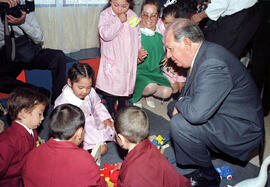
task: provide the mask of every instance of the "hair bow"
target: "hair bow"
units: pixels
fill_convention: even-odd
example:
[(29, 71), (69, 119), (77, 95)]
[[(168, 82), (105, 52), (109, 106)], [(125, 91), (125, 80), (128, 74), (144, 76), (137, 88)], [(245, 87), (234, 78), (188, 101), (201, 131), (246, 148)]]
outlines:
[(174, 4), (178, 1), (176, 0), (167, 0), (167, 1), (164, 5), (164, 7), (166, 7), (170, 5)]

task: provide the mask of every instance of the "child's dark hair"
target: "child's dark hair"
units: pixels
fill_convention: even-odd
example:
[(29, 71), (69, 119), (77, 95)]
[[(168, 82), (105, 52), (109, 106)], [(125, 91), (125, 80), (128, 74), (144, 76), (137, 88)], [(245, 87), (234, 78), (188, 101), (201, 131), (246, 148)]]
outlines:
[[(129, 8), (132, 9), (133, 9), (134, 1), (132, 0), (126, 0), (129, 4)], [(109, 7), (111, 6), (111, 0), (109, 0), (107, 4), (106, 4), (102, 10), (104, 10)]]
[(94, 70), (86, 63), (82, 63), (78, 62), (76, 63), (75, 63), (69, 68), (68, 73), (68, 79), (70, 79), (71, 83), (77, 82), (82, 78), (91, 78), (92, 82), (92, 84), (94, 84), (95, 74)]
[(62, 140), (69, 140), (75, 133), (79, 128), (84, 127), (85, 121), (85, 117), (81, 109), (78, 107), (71, 104), (64, 104), (57, 106), (52, 112), (49, 118), (49, 125), (50, 133), (53, 138), (56, 138)]
[(189, 18), (189, 13), (187, 12), (182, 8), (176, 4), (171, 4), (173, 5), (170, 5), (164, 8), (162, 14), (162, 20), (164, 20), (166, 16), (170, 15), (176, 18)]
[(19, 112), (23, 109), (24, 109), (30, 112), (34, 109), (35, 106), (39, 104), (43, 104), (46, 106), (48, 102), (48, 98), (44, 95), (36, 90), (29, 88), (20, 87), (16, 89), (9, 95), (7, 103), (7, 110), (11, 120), (14, 120), (19, 119), (18, 116)]
[(160, 9), (161, 9), (159, 0), (145, 0), (142, 5), (141, 9), (141, 13), (142, 12), (145, 5), (153, 5), (157, 7), (158, 17), (160, 16)]
[(115, 123), (115, 129), (117, 133), (122, 135), (126, 137), (130, 142), (134, 143), (138, 143), (142, 141), (149, 136), (149, 123), (148, 118), (146, 114), (141, 108), (134, 106), (129, 106), (120, 109), (116, 116)]

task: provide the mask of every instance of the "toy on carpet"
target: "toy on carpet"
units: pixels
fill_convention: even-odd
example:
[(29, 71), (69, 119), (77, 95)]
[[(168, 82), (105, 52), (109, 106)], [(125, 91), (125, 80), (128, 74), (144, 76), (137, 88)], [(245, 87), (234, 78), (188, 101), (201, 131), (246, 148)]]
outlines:
[(148, 139), (156, 146), (158, 150), (160, 150), (161, 153), (164, 154), (165, 149), (169, 147), (169, 144), (166, 143), (170, 140), (170, 135), (168, 134), (164, 135), (163, 137), (160, 135), (156, 136), (156, 135), (149, 136), (149, 138)]
[(234, 175), (234, 173), (232, 169), (228, 166), (223, 166), (219, 167), (216, 167), (216, 170), (219, 174), (221, 179), (225, 178), (229, 180), (231, 180)]
[(117, 165), (116, 164), (110, 165), (106, 163), (104, 163), (104, 168), (102, 169), (100, 169), (100, 175), (105, 178), (106, 183), (107, 181), (108, 187), (117, 187), (117, 182), (120, 170), (116, 170)]
[[(270, 155), (263, 161), (258, 177), (249, 179), (247, 179), (236, 184), (234, 187), (265, 187), (266, 183), (267, 183), (268, 175), (268, 166), (270, 163)], [(232, 186), (228, 185), (226, 186), (230, 187)]]

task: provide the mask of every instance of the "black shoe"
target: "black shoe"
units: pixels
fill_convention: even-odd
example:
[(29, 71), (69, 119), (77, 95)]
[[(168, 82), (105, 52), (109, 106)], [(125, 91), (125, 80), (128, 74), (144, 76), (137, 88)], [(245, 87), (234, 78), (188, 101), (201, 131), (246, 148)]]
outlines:
[(189, 174), (184, 175), (189, 181), (192, 187), (219, 187), (220, 181), (220, 176), (218, 175), (212, 179), (209, 179), (204, 176), (203, 175), (200, 171), (199, 169), (198, 169), (193, 172)]

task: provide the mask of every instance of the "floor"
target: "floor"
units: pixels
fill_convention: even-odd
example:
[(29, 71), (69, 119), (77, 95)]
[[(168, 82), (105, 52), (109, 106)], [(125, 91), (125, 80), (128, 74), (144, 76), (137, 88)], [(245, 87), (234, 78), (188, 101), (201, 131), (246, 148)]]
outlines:
[[(160, 100), (156, 99), (154, 99), (156, 107), (154, 108), (150, 108), (146, 103), (145, 99), (143, 98), (141, 101), (143, 107), (163, 117), (168, 120), (170, 120), (168, 115), (167, 114), (167, 106), (170, 101), (171, 100), (162, 102)], [(270, 114), (264, 118), (265, 124), (265, 143), (264, 158), (266, 158), (269, 154), (270, 156), (270, 137), (269, 139), (270, 133)], [(249, 159), (252, 164), (259, 166), (259, 160), (258, 155), (256, 152), (250, 156), (250, 159)]]

